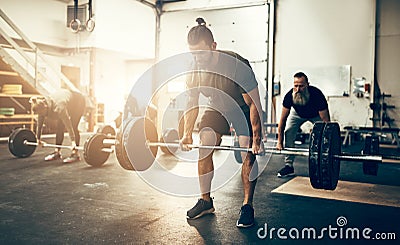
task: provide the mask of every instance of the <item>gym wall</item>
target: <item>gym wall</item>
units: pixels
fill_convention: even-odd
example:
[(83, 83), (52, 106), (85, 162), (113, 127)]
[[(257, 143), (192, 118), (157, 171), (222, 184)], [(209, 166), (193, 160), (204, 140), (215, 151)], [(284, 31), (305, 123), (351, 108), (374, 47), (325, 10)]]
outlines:
[[(372, 83), (374, 76), (375, 22), (375, 0), (354, 0), (350, 1), (344, 0), (329, 1), (313, 0), (277, 0), (276, 5), (276, 23), (274, 49), (274, 75), (273, 80), (281, 83), (281, 95), (277, 97), (276, 106), (279, 120), (282, 100), (285, 93), (293, 86), (293, 70), (304, 70), (309, 71), (310, 84), (322, 88), (327, 96), (332, 119), (339, 122), (341, 126), (352, 125), (369, 125), (373, 123), (368, 119), (372, 115), (369, 107), (372, 97), (357, 98), (352, 92), (352, 78), (365, 77), (367, 82)], [(350, 76), (342, 77), (340, 71), (342, 67), (350, 65)], [(342, 92), (334, 91), (338, 86)], [(345, 92), (350, 96), (341, 96)]]
[[(263, 0), (252, 5), (240, 4), (240, 1), (219, 1), (219, 4), (203, 6), (199, 6), (191, 0), (186, 2), (176, 3), (174, 6), (166, 5), (166, 11), (161, 18), (160, 55), (161, 59), (184, 52), (188, 52), (187, 38), (187, 34), (191, 28), (197, 24), (195, 21), (198, 16), (204, 18), (212, 32), (217, 43), (217, 49), (234, 51), (249, 60), (258, 80), (261, 100), (264, 111), (266, 106), (265, 102), (266, 88), (268, 45), (268, 7)], [(175, 97), (182, 92), (167, 87), (163, 92), (168, 95), (159, 98), (159, 114), (163, 114), (163, 112), (170, 103), (170, 99)], [(181, 115), (180, 111), (184, 110), (185, 106), (185, 97), (179, 95), (174, 110), (170, 116), (175, 117)], [(180, 78), (174, 79), (175, 86), (184, 90), (184, 75)], [(157, 127), (161, 128), (160, 121)], [(160, 119), (164, 115), (159, 115)]]
[(389, 105), (393, 105), (397, 108), (389, 109), (388, 108), (387, 113), (390, 118), (394, 119), (392, 127), (400, 127), (400, 68), (400, 1), (394, 0), (377, 0), (377, 28), (376, 35), (377, 33), (376, 58), (376, 75), (379, 86), (382, 93), (391, 94), (391, 98), (385, 98), (385, 102)]

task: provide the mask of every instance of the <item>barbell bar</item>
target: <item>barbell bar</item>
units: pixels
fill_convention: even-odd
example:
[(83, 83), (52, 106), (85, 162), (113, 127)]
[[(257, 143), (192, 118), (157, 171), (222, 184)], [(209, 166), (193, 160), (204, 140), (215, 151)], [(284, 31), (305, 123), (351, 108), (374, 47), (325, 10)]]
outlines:
[[(380, 155), (354, 155), (346, 154), (342, 153), (341, 155), (334, 155), (333, 158), (338, 160), (358, 162), (363, 162), (367, 161), (372, 162), (382, 162), (384, 158)], [(279, 150), (274, 147), (264, 147), (265, 153), (268, 153), (278, 155), (289, 155), (309, 157), (309, 150), (301, 148), (286, 148)], [(208, 149), (213, 150), (232, 151), (247, 152), (251, 153), (253, 149), (249, 148), (226, 146), (221, 145), (219, 146), (211, 146), (191, 144), (185, 145), (189, 148), (198, 149)], [(182, 146), (177, 143), (150, 142), (146, 142), (146, 143), (148, 147), (156, 147), (175, 148), (179, 148)]]
[(339, 160), (343, 161), (362, 162), (368, 161), (371, 162), (377, 162), (382, 163), (383, 159), (384, 160), (383, 156), (379, 155), (361, 155), (347, 154), (343, 153), (340, 155), (334, 155), (333, 158)]
[[(309, 157), (309, 150), (300, 148), (286, 148), (279, 150), (273, 147), (264, 147), (265, 153), (269, 153), (279, 155), (287, 155), (302, 156)], [(339, 160), (353, 161), (356, 162), (373, 161), (382, 162), (383, 158), (381, 155), (357, 155), (343, 154), (339, 155), (334, 155), (333, 158)], [(208, 149), (215, 150), (232, 151), (247, 152), (251, 153), (253, 149), (249, 148), (237, 147), (219, 145), (221, 146), (211, 146), (191, 144), (185, 145), (189, 148), (198, 149)], [(149, 142), (146, 143), (148, 147), (157, 147), (176, 148), (180, 148), (180, 144), (176, 143)]]
[[(182, 147), (179, 143), (179, 134), (177, 130), (172, 128), (167, 128), (162, 131), (162, 134), (158, 142), (153, 142), (145, 141), (149, 148), (149, 146), (160, 147), (161, 151), (166, 154), (172, 154)], [(239, 145), (236, 139), (233, 146), (211, 146), (211, 148), (207, 147), (203, 147), (200, 145), (189, 145), (190, 148), (206, 148), (218, 150), (231, 150), (235, 152), (235, 159), (236, 157), (237, 152), (244, 152), (251, 152), (251, 150), (246, 148), (241, 149)], [(295, 155), (298, 152), (308, 152), (308, 149), (302, 148), (285, 148), (283, 153), (289, 151), (294, 152)], [(264, 147), (265, 149), (273, 151), (278, 153), (280, 151), (273, 147), (268, 148)], [(297, 155), (306, 156), (305, 154), (300, 153)], [(241, 162), (241, 159), (236, 159), (239, 162)], [(266, 144), (266, 141), (262, 143)]]
[[(36, 142), (30, 142), (26, 140), (23, 142), (25, 145), (36, 146), (40, 146), (40, 145), (45, 148), (57, 148), (73, 150), (74, 149), (82, 151), (86, 150), (84, 148), (84, 147), (77, 146), (73, 147), (71, 146), (61, 145), (51, 144), (43, 142), (44, 143), (40, 144)], [(101, 148), (100, 150), (103, 152), (112, 153), (115, 151), (111, 148)]]
[[(249, 148), (229, 146), (227, 146), (219, 145), (221, 146), (210, 146), (204, 145), (188, 144), (186, 145), (188, 148), (197, 149), (208, 149), (213, 150), (232, 151), (247, 152), (251, 153), (253, 149)], [(302, 156), (308, 156), (308, 150), (306, 151), (302, 149), (298, 151), (294, 148), (279, 150), (275, 149), (277, 148), (264, 147), (264, 149), (266, 153), (278, 154), (284, 154)], [(150, 147), (157, 147), (176, 148), (180, 148), (180, 144), (176, 143), (172, 143), (152, 142), (146, 142), (147, 146)]]

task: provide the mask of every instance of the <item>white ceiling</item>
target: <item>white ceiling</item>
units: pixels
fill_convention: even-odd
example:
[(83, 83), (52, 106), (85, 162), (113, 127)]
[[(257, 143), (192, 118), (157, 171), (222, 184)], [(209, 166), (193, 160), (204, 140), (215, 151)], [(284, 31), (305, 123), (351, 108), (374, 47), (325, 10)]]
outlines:
[[(156, 0), (133, 0), (131, 1), (136, 1), (140, 2), (144, 1), (149, 3), (154, 4), (156, 3)], [(52, 1), (57, 1), (62, 2), (68, 4), (75, 2), (72, 0), (54, 0)], [(164, 3), (172, 2), (181, 1), (185, 1), (183, 0), (164, 0)], [(83, 1), (81, 0), (80, 3), (80, 4), (85, 3), (89, 2), (87, 1), (89, 0)]]
[[(57, 1), (69, 4), (69, 3), (73, 3), (73, 0), (55, 0), (53, 1)], [(156, 0), (144, 0), (142, 1), (146, 1), (150, 3), (155, 4)], [(88, 2), (88, 0), (84, 1), (84, 2), (81, 0), (80, 3), (84, 3)], [(141, 1), (139, 0), (132, 0), (135, 1)]]
[(67, 3), (67, 4), (71, 2), (73, 0), (54, 0), (57, 1)]

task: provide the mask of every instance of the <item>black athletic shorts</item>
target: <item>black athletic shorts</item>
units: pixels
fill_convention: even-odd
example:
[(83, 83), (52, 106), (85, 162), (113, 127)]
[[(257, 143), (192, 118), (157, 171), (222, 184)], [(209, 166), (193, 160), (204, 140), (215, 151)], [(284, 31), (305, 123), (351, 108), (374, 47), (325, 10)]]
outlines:
[(199, 130), (201, 130), (208, 127), (213, 129), (216, 132), (222, 135), (230, 135), (230, 123), (232, 123), (234, 129), (237, 135), (241, 135), (248, 136), (252, 137), (252, 128), (250, 118), (250, 111), (248, 107), (243, 109), (239, 112), (235, 112), (225, 113), (223, 115), (219, 112), (214, 110), (206, 110), (201, 118), (199, 126)]

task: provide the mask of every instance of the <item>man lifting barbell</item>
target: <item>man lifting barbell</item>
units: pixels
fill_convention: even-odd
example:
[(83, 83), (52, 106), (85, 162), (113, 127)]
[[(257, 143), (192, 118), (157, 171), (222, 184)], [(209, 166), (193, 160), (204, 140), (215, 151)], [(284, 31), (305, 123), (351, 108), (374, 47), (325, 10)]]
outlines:
[[(307, 76), (302, 72), (297, 72), (294, 76), (293, 88), (288, 91), (284, 98), (281, 116), (278, 126), (278, 142), (276, 147), (279, 151), (285, 147), (293, 148), (296, 135), (302, 124), (308, 121), (314, 123), (318, 121), (330, 122), (330, 116), (327, 102), (325, 97), (321, 91), (317, 88), (309, 85)], [(285, 165), (277, 174), (278, 177), (285, 177), (294, 175), (294, 169), (293, 164), (295, 156), (293, 155), (287, 155), (285, 158)]]
[[(189, 46), (195, 61), (193, 69), (200, 72), (189, 73), (187, 83), (189, 100), (187, 110), (184, 117), (184, 134), (181, 140), (184, 149), (189, 150), (184, 146), (193, 143), (192, 133), (199, 109), (198, 105), (200, 93), (209, 98), (209, 107), (201, 118), (199, 135), (202, 145), (209, 146), (219, 145), (221, 141), (221, 136), (229, 133), (230, 128), (227, 120), (233, 123), (238, 136), (241, 147), (250, 147), (252, 151), (243, 154), (242, 178), (244, 193), (243, 205), (240, 212), (240, 216), (236, 223), (237, 227), (248, 227), (253, 225), (254, 221), (253, 197), (256, 184), (256, 179), (251, 180), (249, 176), (255, 160), (255, 154), (262, 153), (261, 140), (262, 124), (260, 114), (262, 109), (260, 101), (257, 81), (248, 61), (235, 53), (224, 51), (217, 51), (212, 33), (206, 26), (206, 22), (201, 18), (197, 18), (198, 25), (189, 30), (187, 38)], [(214, 211), (213, 201), (210, 195), (212, 181), (214, 173), (214, 166), (212, 158), (213, 150), (199, 148), (198, 171), (201, 194), (201, 198), (194, 207), (187, 212), (187, 219), (195, 219)], [(220, 74), (208, 72), (210, 66), (219, 67), (224, 71), (234, 75), (232, 80)], [(238, 108), (233, 108), (229, 103), (229, 99), (234, 101)], [(239, 120), (241, 115), (245, 120)], [(227, 94), (227, 98), (222, 97)], [(233, 115), (235, 110), (237, 115)]]
[[(63, 163), (70, 163), (80, 161), (80, 158), (77, 147), (80, 142), (80, 134), (78, 128), (79, 122), (85, 110), (85, 98), (81, 93), (65, 89), (61, 89), (49, 96), (45, 97), (31, 97), (30, 101), (32, 105), (33, 112), (38, 114), (37, 132), (36, 132), (39, 146), (42, 143), (41, 138), (43, 125), (46, 118), (54, 119), (57, 120), (56, 139), (56, 145), (63, 145), (65, 127), (69, 134), (71, 142), (71, 155), (63, 160)], [(62, 159), (61, 152), (61, 148), (57, 147), (54, 152), (45, 157), (45, 161), (48, 161)]]

